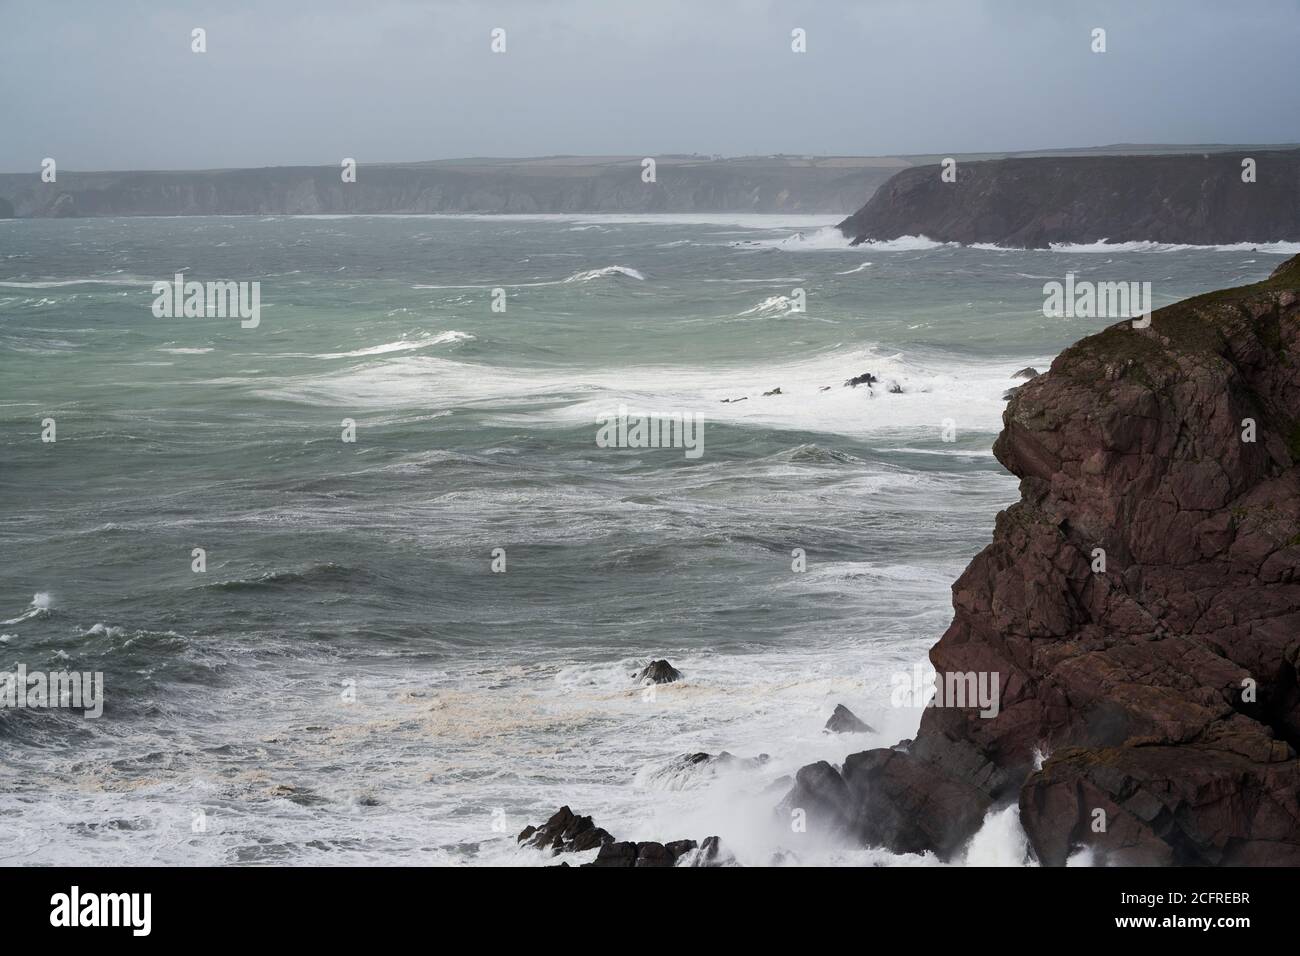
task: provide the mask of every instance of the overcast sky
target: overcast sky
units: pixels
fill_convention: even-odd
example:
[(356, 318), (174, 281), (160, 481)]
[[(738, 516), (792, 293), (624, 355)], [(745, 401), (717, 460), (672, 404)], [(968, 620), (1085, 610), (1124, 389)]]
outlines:
[[(168, 169), (386, 161), (570, 153), (868, 154), (991, 151), (1141, 142), (1300, 142), (1300, 0), (493, 0), (209, 0), (0, 0), (0, 171), (33, 171), (49, 155), (64, 169)], [(490, 30), (505, 28), (507, 52), (490, 52)], [(207, 31), (207, 53), (191, 53), (191, 29)], [(807, 30), (807, 53), (791, 52), (791, 29)], [(1090, 50), (1095, 26), (1107, 30), (1104, 55)]]

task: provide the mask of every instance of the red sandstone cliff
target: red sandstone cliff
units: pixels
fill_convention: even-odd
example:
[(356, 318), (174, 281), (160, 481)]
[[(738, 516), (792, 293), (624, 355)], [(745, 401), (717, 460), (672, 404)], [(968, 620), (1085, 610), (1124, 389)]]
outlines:
[[(1053, 866), (1085, 847), (1108, 863), (1300, 865), (1300, 313), (1300, 256), (1260, 283), (1201, 296), (1159, 310), (1146, 330), (1122, 323), (1074, 344), (1011, 398), (994, 452), (1021, 481), (1021, 500), (998, 516), (994, 537), (953, 586), (955, 618), (930, 655), (938, 672), (997, 672), (1002, 690), (999, 715), (982, 719), (975, 708), (926, 709), (916, 741), (905, 750), (880, 750), (851, 755), (840, 770), (821, 763), (802, 769), (785, 804), (807, 809), (809, 824), (900, 851), (956, 852), (978, 827), (989, 808), (1018, 801), (1023, 824), (1039, 861)], [(1242, 440), (1246, 419), (1254, 421), (1255, 442)], [(1105, 571), (1093, 570), (1097, 548), (1105, 552)]]

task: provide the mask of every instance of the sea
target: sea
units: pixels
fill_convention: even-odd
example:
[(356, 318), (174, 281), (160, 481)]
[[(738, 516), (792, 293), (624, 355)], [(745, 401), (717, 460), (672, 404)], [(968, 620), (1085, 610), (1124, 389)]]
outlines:
[[(102, 715), (67, 705), (0, 707), (0, 863), (38, 865), (552, 865), (555, 861), (515, 839), (566, 804), (624, 841), (717, 837), (743, 865), (936, 864), (934, 859), (842, 845), (801, 831), (780, 804), (798, 767), (912, 737), (925, 701), (898, 698), (952, 618), (950, 587), (1019, 490), (990, 452), (1019, 369), (1045, 370), (1064, 347), (1116, 319), (1045, 316), (1045, 282), (1150, 280), (1155, 305), (1265, 277), (1296, 244), (1191, 247), (1128, 242), (1022, 250), (905, 239), (851, 247), (826, 216), (569, 215), (563, 216), (285, 216), (0, 220), (0, 672), (102, 674)], [(259, 306), (257, 321), (168, 310), (176, 274), (185, 282), (248, 282)], [(1013, 808), (998, 809), (955, 862), (1025, 864), (1026, 843)], [(691, 422), (694, 445), (638, 442), (609, 421)], [(672, 684), (641, 686), (633, 675), (653, 659), (668, 659), (684, 676)], [(823, 730), (839, 703), (873, 728), (847, 736)]]

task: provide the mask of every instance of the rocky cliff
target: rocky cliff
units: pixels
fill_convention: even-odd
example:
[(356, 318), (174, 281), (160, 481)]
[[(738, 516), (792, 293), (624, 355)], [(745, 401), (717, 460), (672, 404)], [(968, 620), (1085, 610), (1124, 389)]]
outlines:
[[(1300, 240), (1300, 150), (1258, 151), (1203, 154), (1017, 158), (957, 163), (955, 182), (944, 182), (939, 165), (918, 166), (897, 173), (857, 212), (838, 226), (854, 243), (921, 234), (937, 241), (984, 242), (1016, 247), (1045, 247), (1055, 242), (1137, 241), (1196, 244)], [(1253, 158), (1255, 182), (1244, 182), (1242, 160)]]
[(1016, 803), (1033, 851), (1042, 863), (1057, 866), (1084, 849), (1098, 862), (1133, 864), (1300, 864), (1300, 368), (1300, 256), (1260, 283), (1201, 296), (1158, 310), (1145, 330), (1125, 322), (1078, 342), (1012, 396), (993, 452), (1021, 481), (1021, 500), (997, 516), (993, 539), (953, 585), (955, 619), (929, 655), (939, 675), (997, 674), (1001, 705), (995, 717), (981, 717), (976, 707), (927, 707), (915, 742), (897, 748), (853, 754), (838, 768), (822, 763), (801, 769), (785, 806), (806, 809), (809, 825), (869, 844), (950, 856), (977, 830), (989, 809)]
[(355, 182), (343, 183), (340, 167), (306, 167), (164, 172), (59, 172), (56, 183), (43, 183), (38, 172), (0, 175), (0, 216), (39, 217), (176, 215), (475, 213), (839, 213), (857, 206), (906, 161), (892, 158), (825, 158), (761, 157), (726, 160), (665, 155), (657, 160), (654, 183), (642, 182), (642, 157), (556, 157), (528, 160), (465, 160), (409, 164), (359, 165)]

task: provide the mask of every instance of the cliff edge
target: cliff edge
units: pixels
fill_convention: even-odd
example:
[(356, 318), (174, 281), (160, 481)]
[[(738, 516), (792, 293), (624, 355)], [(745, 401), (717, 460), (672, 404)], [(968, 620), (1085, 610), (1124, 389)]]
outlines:
[(1124, 322), (1077, 342), (1011, 398), (993, 452), (1020, 481), (1021, 500), (997, 516), (993, 539), (953, 585), (954, 620), (929, 655), (939, 674), (997, 674), (1000, 702), (996, 717), (981, 717), (977, 707), (927, 707), (914, 743), (850, 755), (840, 769), (821, 762), (801, 769), (784, 806), (805, 808), (810, 826), (897, 851), (954, 855), (980, 826), (988, 810), (1016, 802), (1033, 852), (1044, 865), (1059, 865), (1081, 850), (1109, 864), (1300, 865), (1300, 374), (1300, 256), (1257, 284), (1202, 295), (1158, 310), (1145, 330)]
[[(916, 166), (893, 175), (856, 213), (838, 226), (855, 244), (919, 234), (940, 242), (993, 243), (1012, 247), (1045, 248), (1051, 244), (1138, 241), (1206, 245), (1300, 240), (1300, 150), (1253, 151), (1228, 153), (1017, 158), (957, 163), (954, 182), (943, 181), (941, 165)], [(1253, 182), (1243, 181), (1243, 159), (1253, 159)]]

